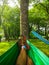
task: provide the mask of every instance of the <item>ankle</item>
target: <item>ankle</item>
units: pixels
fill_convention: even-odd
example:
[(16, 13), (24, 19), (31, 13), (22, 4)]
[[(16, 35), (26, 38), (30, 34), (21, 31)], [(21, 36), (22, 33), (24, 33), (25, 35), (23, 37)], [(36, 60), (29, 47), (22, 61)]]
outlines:
[(23, 48), (26, 49), (26, 46), (25, 45), (21, 46), (22, 50)]

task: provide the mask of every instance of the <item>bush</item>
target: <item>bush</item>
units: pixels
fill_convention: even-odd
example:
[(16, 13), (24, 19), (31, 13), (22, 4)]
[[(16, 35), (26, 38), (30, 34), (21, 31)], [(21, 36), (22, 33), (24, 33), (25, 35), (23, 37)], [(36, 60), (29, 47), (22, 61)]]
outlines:
[(30, 37), (31, 39), (35, 39), (36, 37), (31, 33), (30, 32)]

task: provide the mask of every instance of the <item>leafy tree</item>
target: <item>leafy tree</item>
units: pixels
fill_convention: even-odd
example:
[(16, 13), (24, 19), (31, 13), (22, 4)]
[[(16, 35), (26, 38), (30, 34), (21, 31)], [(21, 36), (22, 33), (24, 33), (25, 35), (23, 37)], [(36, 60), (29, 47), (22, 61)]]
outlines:
[[(36, 24), (38, 28), (38, 33), (40, 29), (40, 27), (45, 27), (45, 35), (46, 35), (46, 37), (48, 37), (48, 35), (47, 35), (48, 33), (47, 33), (47, 25), (49, 25), (49, 14), (48, 13), (49, 10), (48, 9), (49, 9), (48, 7), (48, 1), (47, 2), (43, 1), (43, 2), (38, 2), (34, 4), (33, 8), (29, 10), (29, 23), (32, 23), (32, 26), (33, 24)], [(47, 3), (47, 4), (46, 4)], [(46, 9), (47, 8), (47, 9)], [(48, 10), (48, 11), (47, 11)]]
[[(11, 39), (15, 39), (19, 36), (20, 28), (18, 27), (20, 27), (19, 23), (20, 19), (20, 11), (18, 7), (12, 8), (8, 6), (6, 6), (3, 13), (5, 15), (3, 16), (4, 22), (2, 23), (4, 31), (4, 32), (6, 39), (9, 39), (7, 40)], [(7, 11), (8, 9), (8, 13)]]

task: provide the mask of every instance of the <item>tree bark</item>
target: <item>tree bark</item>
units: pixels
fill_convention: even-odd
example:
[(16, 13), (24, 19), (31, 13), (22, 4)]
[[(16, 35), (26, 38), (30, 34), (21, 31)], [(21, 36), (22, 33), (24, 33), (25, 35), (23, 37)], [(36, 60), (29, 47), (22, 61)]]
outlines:
[(38, 22), (37, 25), (38, 31), (36, 32), (41, 33), (39, 32), (40, 30), (40, 26)]
[(1, 25), (1, 14), (0, 16), (0, 27)]
[(46, 37), (47, 26), (45, 26), (45, 35)]
[(28, 22), (28, 8), (29, 0), (20, 0), (20, 35), (25, 35), (28, 39), (28, 35), (29, 31), (28, 28), (29, 30), (28, 25), (29, 27)]
[(48, 39), (48, 35), (47, 24), (45, 27), (45, 34), (47, 41)]
[(0, 37), (0, 43), (1, 41), (1, 35)]

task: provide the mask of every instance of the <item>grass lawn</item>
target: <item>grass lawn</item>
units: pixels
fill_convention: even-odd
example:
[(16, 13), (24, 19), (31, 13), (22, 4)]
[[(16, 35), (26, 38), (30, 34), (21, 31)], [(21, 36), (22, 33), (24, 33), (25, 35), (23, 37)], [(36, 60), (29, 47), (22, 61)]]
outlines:
[[(49, 45), (48, 45), (41, 41), (37, 39), (33, 39), (29, 40), (31, 41), (33, 45), (34, 45), (42, 51), (49, 57)], [(13, 44), (14, 46), (15, 41), (11, 41), (9, 42), (1, 42), (0, 45), (0, 55), (1, 55), (5, 52), (11, 47), (12, 47)]]
[(12, 44), (13, 46), (15, 42), (13, 41), (9, 41), (11, 42), (1, 42), (0, 45), (0, 55), (1, 55), (7, 51), (11, 46), (12, 48)]
[(42, 51), (49, 57), (49, 45), (44, 43), (44, 42), (41, 41), (37, 39), (32, 39), (29, 41), (31, 41), (33, 45), (34, 45)]

